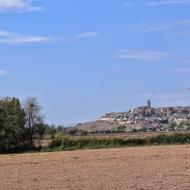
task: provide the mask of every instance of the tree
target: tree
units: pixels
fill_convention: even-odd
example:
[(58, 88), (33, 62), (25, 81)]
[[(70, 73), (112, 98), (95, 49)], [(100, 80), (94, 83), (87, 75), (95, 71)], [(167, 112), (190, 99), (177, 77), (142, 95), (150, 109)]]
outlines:
[(25, 113), (21, 106), (19, 99), (6, 97), (7, 98), (2, 98), (0, 101), (0, 152), (4, 152), (8, 151), (15, 150), (24, 146), (25, 142)]
[(88, 135), (88, 131), (84, 130), (79, 130), (79, 134), (80, 136), (84, 136)]
[(26, 121), (25, 125), (27, 129), (27, 136), (28, 144), (31, 149), (34, 148), (33, 135), (34, 137), (35, 129), (34, 131), (35, 127), (36, 126), (43, 123), (43, 115), (41, 113), (42, 108), (41, 107), (38, 102), (36, 98), (32, 97), (28, 97), (24, 102), (23, 105), (25, 113), (25, 117)]
[(71, 129), (68, 131), (69, 136), (70, 135), (74, 135), (72, 136), (77, 135), (78, 131), (78, 129), (73, 129), (75, 128)]
[(61, 132), (65, 132), (65, 128), (64, 125), (60, 125), (58, 126), (57, 127), (57, 133)]
[(52, 139), (53, 139), (56, 133), (57, 133), (56, 128), (56, 126), (54, 125), (50, 125), (52, 126), (47, 125), (45, 131), (45, 135), (50, 135)]

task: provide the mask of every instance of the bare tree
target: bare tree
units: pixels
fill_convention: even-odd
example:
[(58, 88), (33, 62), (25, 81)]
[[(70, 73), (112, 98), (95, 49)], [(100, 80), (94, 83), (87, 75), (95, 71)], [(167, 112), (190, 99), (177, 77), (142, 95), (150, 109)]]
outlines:
[(24, 101), (23, 106), (25, 111), (26, 117), (25, 115), (26, 121), (26, 126), (28, 135), (28, 141), (30, 148), (33, 148), (34, 146), (33, 138), (34, 132), (34, 127), (39, 124), (43, 123), (43, 118), (44, 118), (42, 114), (41, 113), (42, 108), (41, 107), (38, 102), (37, 98), (31, 97), (29, 97)]

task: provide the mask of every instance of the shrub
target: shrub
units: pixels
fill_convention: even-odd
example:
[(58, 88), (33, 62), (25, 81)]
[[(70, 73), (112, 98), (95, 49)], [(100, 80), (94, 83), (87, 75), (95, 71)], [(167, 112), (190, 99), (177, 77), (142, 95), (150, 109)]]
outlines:
[(62, 150), (76, 149), (91, 148), (99, 148), (127, 146), (139, 146), (150, 145), (171, 144), (185, 144), (190, 143), (190, 133), (177, 133), (168, 135), (162, 134), (157, 136), (142, 138), (129, 138), (125, 139), (123, 138), (103, 137), (75, 137), (67, 135), (60, 136), (52, 141), (52, 142), (49, 147), (50, 148), (58, 148), (58, 147)]
[(80, 136), (84, 136), (88, 135), (88, 131), (84, 130), (80, 130), (79, 133)]
[(68, 131), (68, 134), (71, 135), (76, 135), (78, 131), (77, 129), (72, 129)]
[(166, 135), (160, 135), (152, 137), (149, 137), (148, 142), (149, 140), (149, 144), (183, 144), (190, 143), (190, 133), (174, 133), (176, 134)]

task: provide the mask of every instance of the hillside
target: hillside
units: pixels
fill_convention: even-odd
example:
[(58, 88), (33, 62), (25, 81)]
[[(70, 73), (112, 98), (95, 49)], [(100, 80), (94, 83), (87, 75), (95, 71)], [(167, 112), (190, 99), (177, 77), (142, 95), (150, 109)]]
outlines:
[(95, 121), (78, 124), (74, 127), (80, 130), (85, 130), (89, 132), (119, 132), (142, 131), (159, 131), (178, 130), (182, 131), (183, 130), (190, 130), (190, 107), (184, 107), (180, 106), (174, 107), (163, 107), (155, 108), (151, 107), (151, 102), (149, 99), (147, 102), (147, 106), (143, 106), (132, 109), (126, 112), (116, 112), (108, 113), (103, 116)]
[(76, 128), (80, 130), (84, 130), (89, 132), (104, 131), (108, 130), (112, 130), (116, 127), (119, 126), (119, 122), (115, 121), (114, 122), (110, 122), (102, 120), (95, 120), (97, 121), (88, 122), (80, 124), (78, 124), (73, 128)]

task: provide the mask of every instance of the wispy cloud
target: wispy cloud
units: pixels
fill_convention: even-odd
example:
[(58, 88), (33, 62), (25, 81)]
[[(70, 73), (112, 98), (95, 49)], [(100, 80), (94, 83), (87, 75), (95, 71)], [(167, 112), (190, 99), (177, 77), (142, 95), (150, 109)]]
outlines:
[(0, 76), (7, 75), (9, 73), (5, 70), (0, 69)]
[(42, 7), (36, 6), (33, 4), (33, 0), (0, 0), (0, 12), (23, 12), (38, 11), (42, 9)]
[(156, 32), (160, 31), (169, 30), (179, 27), (180, 27), (180, 29), (183, 27), (187, 29), (188, 28), (190, 27), (190, 19), (181, 19), (183, 20), (179, 20), (163, 23), (146, 23), (140, 24), (142, 25), (138, 28), (140, 28), (140, 32), (146, 33), (149, 32)]
[(74, 37), (77, 39), (83, 39), (94, 38), (98, 36), (99, 34), (96, 32), (85, 32), (83, 33), (78, 34)]
[(158, 1), (151, 1), (146, 4), (148, 6), (157, 6), (172, 5), (182, 5), (186, 4), (184, 5), (190, 4), (190, 0), (160, 0)]
[(167, 57), (168, 53), (159, 51), (154, 51), (140, 50), (128, 49), (124, 49), (126, 50), (121, 50), (117, 53), (116, 57), (120, 59), (133, 60), (142, 60), (146, 61), (157, 60), (162, 59)]
[(86, 32), (74, 35), (66, 36), (62, 36), (58, 37), (50, 36), (32, 35), (28, 35), (16, 33), (10, 32), (4, 30), (0, 30), (0, 45), (19, 45), (38, 44), (42, 44), (60, 42), (70, 42), (68, 43), (76, 42), (79, 40), (81, 40), (93, 38), (97, 37), (99, 34), (96, 32)]
[(0, 30), (0, 44), (5, 45), (18, 45), (33, 44), (48, 43), (56, 41), (57, 38), (55, 37), (40, 36), (36, 35), (26, 35), (15, 33), (9, 32), (4, 30)]
[(4, 36), (8, 36), (10, 34), (6, 31), (0, 30), (0, 37)]
[(18, 37), (14, 37), (8, 38), (0, 39), (0, 44), (11, 45), (20, 45), (33, 44), (48, 43), (52, 42), (56, 40), (56, 38), (51, 37), (35, 36), (16, 36)]
[(159, 24), (161, 25), (157, 24), (159, 25), (151, 24), (144, 24), (146, 25), (141, 28), (143, 29), (140, 29), (141, 32), (146, 33), (151, 32), (155, 32), (165, 30), (171, 29), (173, 26), (173, 24), (169, 23), (165, 24)]

